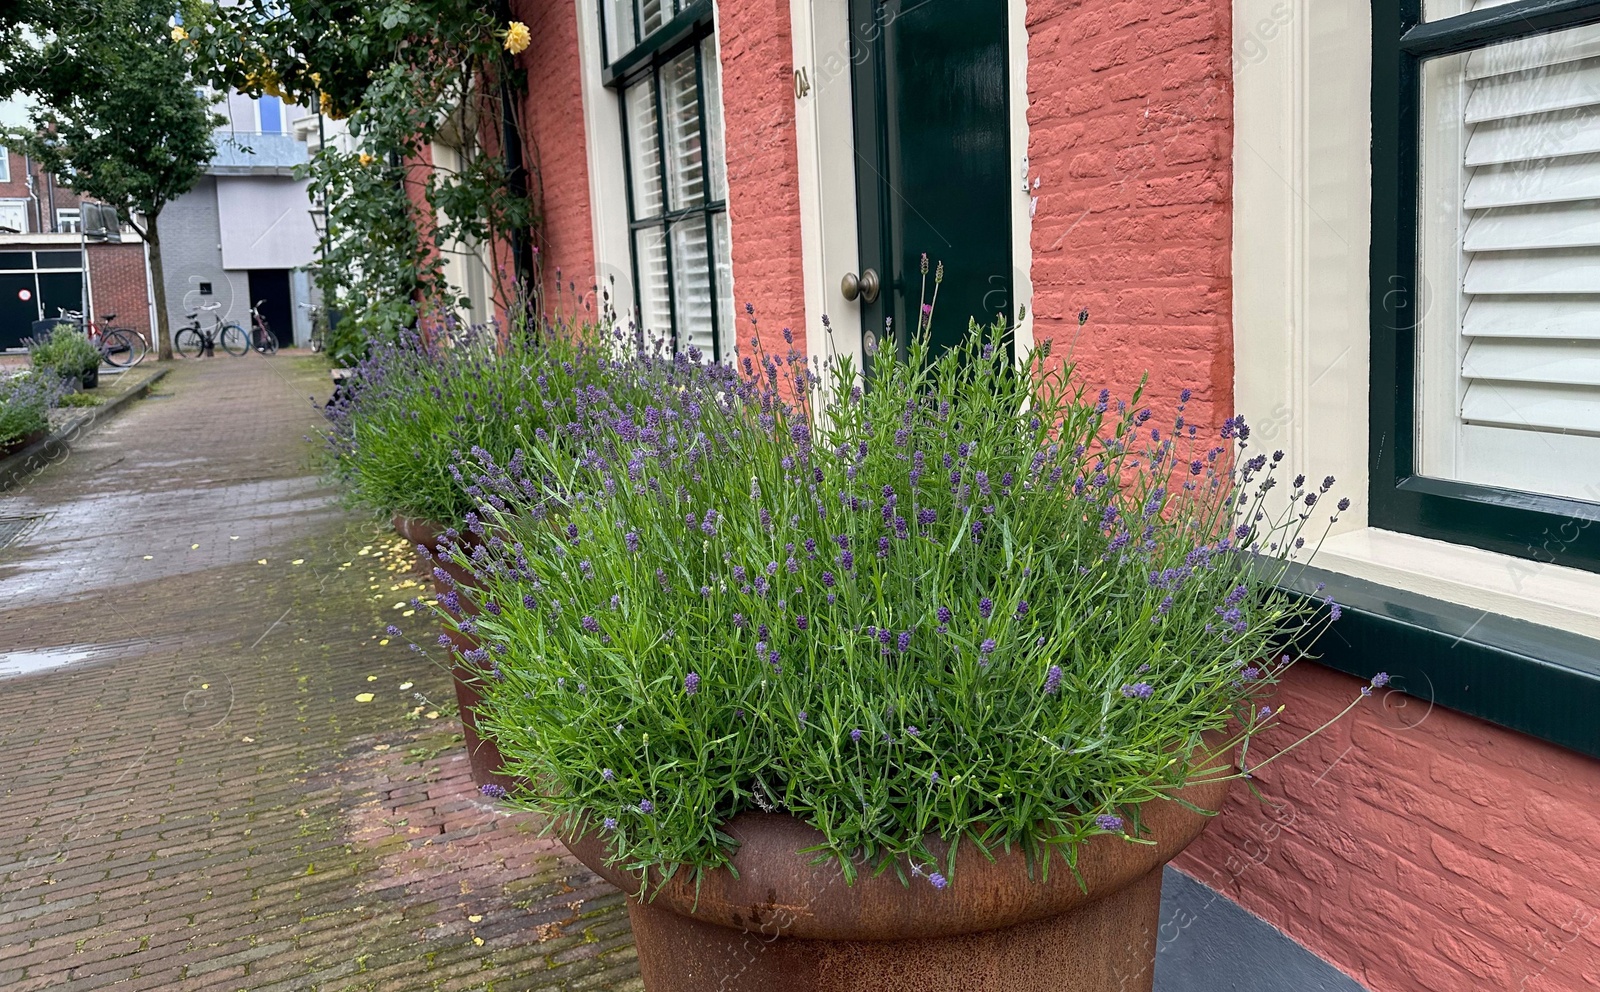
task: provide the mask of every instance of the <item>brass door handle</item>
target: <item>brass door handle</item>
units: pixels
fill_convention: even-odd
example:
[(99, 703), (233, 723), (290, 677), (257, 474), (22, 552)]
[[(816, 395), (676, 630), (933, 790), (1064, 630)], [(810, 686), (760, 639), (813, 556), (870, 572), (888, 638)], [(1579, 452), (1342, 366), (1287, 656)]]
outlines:
[(854, 301), (859, 297), (865, 304), (871, 304), (877, 299), (880, 289), (879, 275), (873, 269), (867, 268), (858, 276), (854, 273), (846, 273), (841, 282), (841, 293), (847, 301)]

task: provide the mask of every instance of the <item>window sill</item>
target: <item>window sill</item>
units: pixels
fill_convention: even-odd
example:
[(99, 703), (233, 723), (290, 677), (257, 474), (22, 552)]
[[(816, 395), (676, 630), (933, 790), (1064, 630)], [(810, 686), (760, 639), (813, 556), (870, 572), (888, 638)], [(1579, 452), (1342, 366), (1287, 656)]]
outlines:
[(1600, 640), (1593, 635), (1599, 624), (1580, 607), (1600, 601), (1600, 575), (1533, 562), (1372, 528), (1329, 538), (1311, 566), (1295, 576), (1291, 587), (1310, 594), (1318, 582), (1343, 608), (1343, 616), (1320, 637), (1310, 653), (1318, 662), (1364, 679), (1385, 670), (1407, 694), (1600, 758), (1600, 676)]
[(1329, 537), (1312, 560), (1318, 568), (1431, 598), (1600, 640), (1600, 617), (1594, 608), (1600, 603), (1600, 574), (1376, 528), (1366, 528)]

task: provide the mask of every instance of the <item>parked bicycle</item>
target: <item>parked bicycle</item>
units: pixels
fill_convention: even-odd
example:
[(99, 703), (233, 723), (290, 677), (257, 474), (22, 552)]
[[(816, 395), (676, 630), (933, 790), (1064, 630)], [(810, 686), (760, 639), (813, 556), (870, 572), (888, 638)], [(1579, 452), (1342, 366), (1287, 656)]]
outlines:
[(251, 309), (251, 347), (257, 352), (267, 357), (276, 354), (279, 344), (276, 336), (270, 329), (260, 310), (265, 301), (261, 299)]
[[(100, 350), (103, 362), (116, 368), (128, 368), (138, 364), (146, 355), (147, 349), (144, 339), (136, 330), (124, 327), (105, 327), (92, 320), (85, 321), (83, 312), (57, 308), (61, 319), (78, 325), (83, 328), (88, 340)], [(103, 318), (106, 325), (116, 319), (117, 313), (107, 313)]]
[(302, 303), (298, 307), (307, 311), (311, 324), (311, 328), (308, 345), (312, 353), (321, 353), (325, 347), (325, 321), (323, 317), (321, 308), (316, 304)]
[[(244, 330), (236, 323), (223, 323), (219, 314), (214, 316), (212, 328), (205, 328), (200, 324), (199, 313), (190, 313), (185, 316), (191, 323), (178, 331), (174, 338), (174, 350), (180, 357), (193, 358), (213, 355), (215, 347), (219, 345), (228, 353), (237, 357), (243, 356), (249, 349), (249, 340)], [(199, 311), (210, 312), (220, 310), (222, 303), (200, 305)]]

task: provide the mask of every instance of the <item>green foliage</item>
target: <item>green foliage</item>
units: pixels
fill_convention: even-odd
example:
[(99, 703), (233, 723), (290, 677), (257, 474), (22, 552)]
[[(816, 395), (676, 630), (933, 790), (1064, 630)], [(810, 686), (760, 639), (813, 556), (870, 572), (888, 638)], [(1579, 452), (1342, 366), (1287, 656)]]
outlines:
[(408, 331), (392, 343), (379, 343), (356, 369), (344, 398), (329, 408), (326, 436), (332, 473), (356, 503), (388, 514), (398, 513), (448, 524), (458, 524), (475, 504), (450, 471), (474, 447), (506, 460), (520, 449), (534, 447), (548, 431), (570, 419), (589, 365), (602, 333), (596, 327), (547, 331), (542, 344), (535, 344), (528, 334), (515, 332), (500, 340), (491, 328), (480, 329), (457, 342), (423, 340)]
[(60, 177), (70, 188), (114, 206), (125, 221), (143, 217), (141, 235), (150, 239), (162, 357), (171, 357), (157, 220), (164, 205), (193, 187), (213, 155), (212, 129), (219, 121), (197, 90), (188, 47), (171, 38), (172, 5), (154, 0), (109, 0), (99, 4), (30, 4), (27, 38), (44, 40), (11, 44), (11, 57), (0, 64), (0, 93), (24, 93), (34, 97), (29, 128), (0, 131), (4, 142), (33, 156), (44, 170)]
[(68, 393), (61, 396), (57, 402), (57, 407), (68, 408), (90, 408), (102, 405), (104, 401), (101, 397), (85, 392)]
[(62, 385), (60, 380), (53, 376), (20, 375), (0, 378), (0, 446), (8, 445), (35, 432), (48, 428), (48, 413), (61, 396)]
[(862, 387), (847, 361), (829, 363), (826, 413), (786, 404), (780, 392), (808, 397), (820, 381), (798, 356), (744, 358), (749, 378), (735, 383), (715, 367), (641, 365), (655, 392), (652, 410), (633, 405), (562, 432), (585, 440), (566, 514), (553, 529), (513, 467), (479, 457), (474, 486), (510, 507), (484, 506), (488, 556), (473, 558), (480, 614), (457, 621), (486, 647), (469, 657), (486, 671), (487, 703), (479, 717), (527, 788), (513, 800), (578, 828), (600, 830), (622, 864), (669, 870), (723, 865), (731, 852), (721, 826), (741, 810), (782, 809), (816, 827), (846, 873), (895, 866), (934, 877), (926, 835), (1021, 846), (1048, 865), (1051, 850), (1071, 861), (1091, 834), (1139, 830), (1141, 808), (1185, 783), (1206, 732), (1246, 740), (1273, 717), (1255, 708), (1288, 663), (1273, 660), (1320, 628), (1330, 612), (1276, 590), (1322, 493), (1297, 488), (1284, 512), (1266, 511), (1275, 460), (1250, 455), (1242, 418), (1228, 422), (1219, 441), (1168, 423), (1153, 431), (1149, 412), (1087, 396), (1037, 351), (1021, 370), (975, 327), (965, 345), (933, 358), (921, 339), (904, 363), (880, 357)]
[[(507, 25), (496, 21), (490, 6), (468, 0), (383, 0), (377, 4), (318, 0), (250, 0), (225, 7), (196, 2), (186, 6), (185, 22), (217, 85), (230, 85), (250, 94), (272, 93), (346, 121), (355, 147), (348, 153), (330, 145), (314, 156), (306, 171), (311, 191), (329, 211), (318, 278), (325, 300), (344, 315), (341, 332), (366, 342), (393, 342), (401, 329), (414, 326), (426, 311), (459, 312), (461, 288), (448, 285), (440, 253), (457, 244), (502, 243), (534, 226), (537, 214), (524, 189), (524, 170), (508, 171), (499, 143), (504, 127), (501, 86), (520, 87), (521, 79), (502, 50)], [(461, 162), (451, 168), (431, 161), (435, 141), (461, 150)], [(499, 284), (499, 298), (511, 301), (514, 287)]]
[(43, 372), (49, 371), (63, 377), (75, 379), (98, 368), (102, 357), (99, 349), (87, 340), (84, 334), (70, 324), (58, 324), (41, 340), (29, 340), (28, 345), (30, 362), (34, 369)]

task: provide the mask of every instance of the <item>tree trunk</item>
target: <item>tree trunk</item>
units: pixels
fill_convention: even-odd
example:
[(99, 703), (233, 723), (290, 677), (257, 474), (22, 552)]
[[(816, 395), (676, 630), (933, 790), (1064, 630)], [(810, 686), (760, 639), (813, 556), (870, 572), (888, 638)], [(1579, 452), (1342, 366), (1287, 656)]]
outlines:
[(158, 226), (158, 212), (147, 217), (145, 236), (150, 245), (152, 285), (154, 289), (156, 334), (159, 360), (172, 360), (173, 356), (171, 332), (168, 318), (167, 297)]

